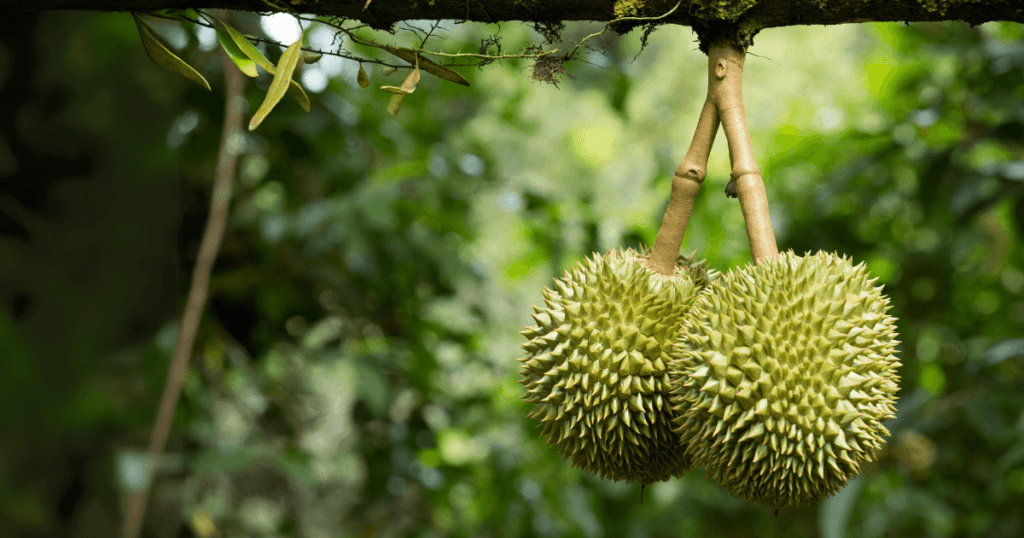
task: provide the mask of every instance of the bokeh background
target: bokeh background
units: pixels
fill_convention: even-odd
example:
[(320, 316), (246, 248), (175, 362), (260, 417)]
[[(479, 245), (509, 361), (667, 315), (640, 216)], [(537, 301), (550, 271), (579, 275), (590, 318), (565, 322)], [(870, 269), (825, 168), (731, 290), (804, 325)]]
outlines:
[[(557, 87), (533, 81), (528, 60), (460, 69), (473, 85), (466, 89), (426, 75), (395, 118), (385, 112), (389, 94), (355, 85), (356, 64), (327, 57), (300, 73), (314, 106), (308, 115), (287, 98), (246, 141), (228, 230), (168, 448), (153, 486), (144, 532), (147, 537), (657, 537), (661, 536), (1018, 537), (1024, 534), (1024, 36), (1021, 24), (859, 24), (775, 29), (759, 34), (747, 62), (744, 92), (758, 161), (764, 172), (777, 240), (783, 249), (839, 251), (865, 263), (885, 287), (899, 321), (902, 384), (891, 438), (881, 456), (832, 499), (779, 513), (735, 500), (702, 477), (702, 470), (649, 488), (641, 505), (639, 486), (596, 479), (568, 466), (540, 438), (516, 383), (522, 329), (545, 284), (590, 252), (654, 242), (673, 172), (686, 149), (704, 97), (707, 64), (688, 28), (662, 27), (639, 56), (641, 33), (602, 36)], [(0, 19), (0, 535), (14, 537), (115, 537), (124, 496), (144, 482), (143, 459), (206, 213), (224, 107), (221, 65), (209, 31), (156, 26), (215, 88), (209, 93), (150, 62), (127, 13), (17, 12)], [(723, 271), (750, 262), (738, 203), (723, 196), (729, 159), (721, 133), (684, 246)], [(434, 48), (474, 52), (498, 25), (448, 23)], [(543, 41), (529, 26), (505, 22), (499, 32), (505, 53)], [(246, 32), (287, 32), (287, 21), (237, 13), (233, 22)], [(601, 25), (573, 24), (563, 33), (563, 50)], [(270, 82), (266, 75), (246, 86), (251, 115)], [(371, 89), (402, 80), (370, 68)], [(312, 45), (331, 46), (331, 32), (311, 31)], [(413, 45), (413, 31), (387, 38)]]

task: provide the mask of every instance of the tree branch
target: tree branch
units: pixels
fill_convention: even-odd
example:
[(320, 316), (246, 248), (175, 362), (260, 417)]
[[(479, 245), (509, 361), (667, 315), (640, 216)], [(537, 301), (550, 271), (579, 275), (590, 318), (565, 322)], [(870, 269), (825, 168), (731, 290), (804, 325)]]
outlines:
[[(556, 2), (541, 2), (522, 0), (375, 0), (364, 9), (365, 2), (354, 0), (246, 0), (208, 0), (201, 2), (189, 0), (36, 0), (7, 7), (8, 10), (31, 9), (71, 9), (105, 11), (150, 11), (167, 8), (220, 8), (258, 12), (281, 11), (340, 17), (364, 22), (376, 29), (388, 29), (398, 21), (448, 19), (491, 23), (505, 21), (549, 22), (556, 21), (609, 21), (626, 16), (654, 17), (667, 12), (677, 1), (671, 0), (563, 0)], [(831, 25), (855, 22), (914, 22), (958, 20), (974, 24), (1003, 20), (1024, 23), (1024, 4), (1019, 0), (690, 0), (685, 7), (665, 18), (663, 22), (694, 27), (701, 39), (701, 49), (706, 52), (708, 44), (723, 32), (730, 32), (739, 45), (746, 46), (761, 29), (801, 25)]]
[(192, 349), (208, 293), (210, 277), (226, 227), (232, 187), (241, 140), (244, 106), (242, 74), (226, 54), (221, 53), (226, 85), (226, 108), (215, 178), (211, 196), (210, 210), (193, 274), (176, 346), (171, 362), (157, 417), (152, 431), (148, 459), (148, 479), (145, 487), (129, 497), (125, 512), (123, 531), (125, 538), (136, 538), (139, 534), (144, 517), (150, 483), (154, 474), (155, 463), (164, 450), (188, 365)]

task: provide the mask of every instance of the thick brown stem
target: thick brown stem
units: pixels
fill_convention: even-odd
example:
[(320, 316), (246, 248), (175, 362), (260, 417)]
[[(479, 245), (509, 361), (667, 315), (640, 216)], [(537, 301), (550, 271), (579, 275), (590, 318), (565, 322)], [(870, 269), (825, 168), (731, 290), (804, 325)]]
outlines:
[(700, 186), (706, 176), (708, 159), (719, 125), (719, 118), (715, 105), (706, 99), (690, 147), (674, 173), (670, 198), (657, 237), (648, 257), (649, 267), (662, 274), (674, 276), (676, 269), (676, 262)]
[(755, 263), (776, 256), (778, 252), (771, 224), (768, 204), (763, 181), (755, 160), (746, 122), (742, 93), (742, 74), (746, 52), (726, 41), (717, 41), (709, 47), (709, 99), (715, 103), (728, 141), (732, 166), (731, 177), (735, 184), (745, 222), (752, 255)]
[(211, 201), (210, 211), (193, 275), (178, 337), (151, 437), (148, 458), (147, 481), (142, 490), (132, 493), (127, 500), (122, 531), (125, 538), (135, 538), (139, 535), (144, 518), (150, 484), (154, 473), (155, 464), (165, 447), (186, 372), (193, 345), (206, 300), (211, 272), (225, 231), (231, 194), (231, 182), (235, 172), (244, 107), (242, 74), (226, 54), (222, 54), (226, 83), (226, 110)]

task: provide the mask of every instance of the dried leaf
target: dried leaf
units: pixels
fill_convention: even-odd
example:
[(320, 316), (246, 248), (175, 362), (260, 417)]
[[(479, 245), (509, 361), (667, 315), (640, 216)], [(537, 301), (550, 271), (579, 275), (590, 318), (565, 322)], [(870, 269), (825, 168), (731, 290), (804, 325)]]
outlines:
[(409, 73), (403, 81), (401, 88), (406, 93), (412, 93), (420, 80), (420, 72), (418, 68), (416, 68), (411, 72)]
[(216, 28), (217, 36), (220, 45), (244, 75), (255, 78), (259, 75), (254, 61), (242, 53), (238, 47), (234, 42), (228, 32), (221, 28)]
[(392, 95), (387, 110), (391, 115), (397, 115), (398, 112), (401, 105), (404, 100), (406, 94), (402, 93)]
[(361, 63), (360, 63), (358, 72), (357, 77), (357, 82), (360, 88), (367, 88), (370, 84), (368, 77)]
[(263, 102), (252, 118), (249, 124), (249, 131), (253, 130), (261, 123), (289, 89), (293, 74), (302, 54), (301, 46), (302, 42), (302, 36), (287, 48), (279, 60), (279, 64), (266, 96)]
[(386, 85), (381, 87), (381, 89), (394, 94), (408, 94), (414, 92), (416, 85), (420, 79), (419, 69), (415, 69), (407, 75), (400, 87)]
[(381, 88), (394, 94), (391, 98), (387, 109), (390, 114), (396, 115), (406, 95), (413, 92), (420, 79), (420, 73), (418, 68), (411, 71), (404, 79), (401, 87), (385, 86)]
[(416, 65), (426, 71), (445, 80), (466, 86), (470, 85), (468, 81), (459, 73), (449, 68), (436, 63), (424, 57), (420, 54), (417, 61), (417, 54), (414, 50), (403, 47), (395, 47), (382, 44), (382, 48), (392, 54), (412, 64)]
[(170, 51), (166, 44), (162, 41), (152, 28), (132, 12), (133, 17), (146, 53), (155, 63), (168, 70), (181, 75), (199, 84), (209, 90), (211, 89), (207, 81), (194, 69)]

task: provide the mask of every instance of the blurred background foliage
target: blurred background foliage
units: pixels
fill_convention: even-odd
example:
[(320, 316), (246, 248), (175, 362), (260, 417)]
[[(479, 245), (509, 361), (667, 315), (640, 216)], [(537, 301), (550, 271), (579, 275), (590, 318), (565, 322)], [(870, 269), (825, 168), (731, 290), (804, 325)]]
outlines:
[[(569, 467), (539, 438), (517, 384), (520, 331), (543, 286), (589, 252), (653, 242), (664, 209), (672, 172), (685, 151), (704, 97), (707, 64), (687, 28), (660, 28), (638, 58), (640, 33), (605, 37), (557, 88), (531, 81), (528, 61), (461, 70), (473, 85), (467, 89), (426, 76), (395, 118), (384, 112), (389, 94), (355, 85), (356, 64), (326, 57), (300, 74), (314, 104), (309, 115), (286, 99), (245, 142), (231, 218), (172, 436), (151, 495), (146, 537), (525, 536), (627, 536), (1014, 537), (1024, 535), (1024, 93), (1024, 33), (1020, 24), (949, 24), (773, 28), (759, 35), (746, 68), (745, 97), (780, 248), (839, 251), (867, 264), (891, 297), (901, 334), (902, 385), (892, 437), (878, 461), (832, 499), (779, 514), (732, 499), (695, 472), (652, 487), (641, 506), (638, 486), (599, 480)], [(207, 207), (223, 110), (220, 64), (211, 34), (198, 28), (158, 28), (215, 87), (208, 93), (149, 62), (127, 15), (54, 12), (3, 17), (0, 28), (0, 416), (0, 535), (23, 537), (116, 536), (122, 498), (144, 480), (142, 457), (164, 379)], [(739, 205), (722, 194), (729, 171), (721, 135), (685, 244), (723, 271), (750, 261)], [(437, 48), (472, 51), (498, 26), (447, 24)], [(526, 26), (503, 24), (505, 52), (542, 40)], [(270, 82), (265, 75), (246, 88), (251, 115)], [(256, 33), (260, 17), (238, 13), (236, 26)], [(578, 40), (599, 26), (571, 25), (562, 37)], [(400, 81), (371, 68), (372, 88)], [(310, 41), (327, 47), (331, 34), (316, 30)], [(414, 43), (408, 30), (395, 39)]]

